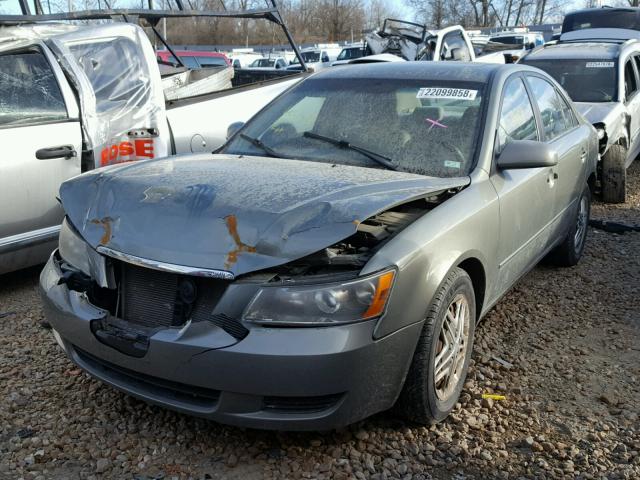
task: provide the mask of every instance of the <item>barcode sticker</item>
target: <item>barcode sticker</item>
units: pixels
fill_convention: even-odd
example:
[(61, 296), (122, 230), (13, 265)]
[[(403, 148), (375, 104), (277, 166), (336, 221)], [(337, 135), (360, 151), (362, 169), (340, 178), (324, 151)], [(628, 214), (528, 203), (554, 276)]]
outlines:
[(417, 94), (417, 99), (444, 99), (467, 100), (475, 100), (478, 92), (477, 90), (461, 89), (453, 88), (429, 87), (427, 88), (420, 88)]
[(614, 68), (615, 64), (614, 62), (587, 62), (586, 64), (586, 68)]

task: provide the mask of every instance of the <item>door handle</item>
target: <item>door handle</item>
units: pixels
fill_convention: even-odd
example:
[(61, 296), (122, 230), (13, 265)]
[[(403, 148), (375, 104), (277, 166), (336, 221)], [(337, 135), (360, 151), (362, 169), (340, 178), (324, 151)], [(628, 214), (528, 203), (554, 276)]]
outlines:
[(63, 158), (67, 159), (69, 158), (76, 157), (77, 153), (72, 145), (63, 145), (65, 146), (60, 146), (48, 148), (44, 148), (37, 150), (35, 154), (37, 159), (42, 160), (50, 159)]
[(583, 164), (586, 160), (587, 156), (587, 152), (583, 150), (581, 153), (580, 158), (580, 159)]

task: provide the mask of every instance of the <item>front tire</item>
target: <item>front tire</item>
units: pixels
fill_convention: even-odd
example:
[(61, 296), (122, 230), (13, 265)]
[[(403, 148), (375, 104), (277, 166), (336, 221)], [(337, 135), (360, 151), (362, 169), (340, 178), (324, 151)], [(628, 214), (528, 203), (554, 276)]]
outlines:
[(601, 178), (602, 192), (602, 198), (605, 203), (624, 203), (626, 199), (626, 167), (627, 149), (621, 145), (616, 144), (611, 146), (602, 158), (602, 174)]
[(590, 216), (591, 202), (591, 192), (588, 184), (584, 189), (580, 197), (575, 215), (572, 224), (563, 241), (551, 254), (551, 259), (556, 265), (564, 267), (570, 267), (576, 265), (582, 256), (585, 247)]
[(476, 317), (475, 296), (470, 276), (463, 270), (455, 266), (449, 273), (433, 300), (428, 312), (404, 386), (396, 405), (396, 411), (408, 420), (424, 424), (435, 423), (446, 419), (458, 400), (466, 378), (472, 351)]

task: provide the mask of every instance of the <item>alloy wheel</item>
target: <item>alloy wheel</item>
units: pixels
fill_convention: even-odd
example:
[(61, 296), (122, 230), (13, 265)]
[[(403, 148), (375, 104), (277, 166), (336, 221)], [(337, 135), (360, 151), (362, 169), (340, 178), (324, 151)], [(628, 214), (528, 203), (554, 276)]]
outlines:
[(465, 295), (457, 294), (449, 305), (439, 334), (434, 368), (434, 378), (436, 394), (440, 401), (446, 402), (456, 390), (461, 379), (468, 348), (470, 318), (468, 301)]
[(583, 195), (580, 200), (578, 212), (577, 219), (576, 231), (574, 237), (574, 247), (576, 252), (580, 252), (586, 235), (588, 220), (588, 204), (586, 196)]

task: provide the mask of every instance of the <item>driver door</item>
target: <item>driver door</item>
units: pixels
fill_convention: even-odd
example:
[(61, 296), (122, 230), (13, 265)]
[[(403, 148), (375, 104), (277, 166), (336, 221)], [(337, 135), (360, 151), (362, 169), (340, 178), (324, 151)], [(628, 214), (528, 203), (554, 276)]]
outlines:
[[(554, 167), (511, 170), (497, 170), (490, 177), (499, 198), (500, 208), (500, 225), (498, 255), (498, 294), (502, 294), (525, 273), (538, 262), (544, 253), (552, 235), (551, 226), (554, 213), (555, 192)], [(496, 159), (507, 143), (513, 140), (525, 140), (540, 141), (541, 137), (538, 123), (531, 99), (522, 77), (516, 74), (506, 82), (503, 91), (498, 131), (496, 133)]]

